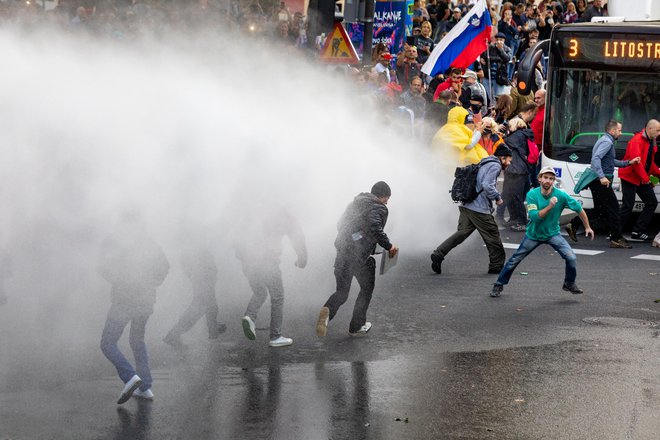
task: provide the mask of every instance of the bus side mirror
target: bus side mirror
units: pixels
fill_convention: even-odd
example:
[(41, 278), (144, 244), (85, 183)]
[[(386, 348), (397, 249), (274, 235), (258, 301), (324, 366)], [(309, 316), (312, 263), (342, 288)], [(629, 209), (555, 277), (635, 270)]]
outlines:
[(532, 50), (528, 50), (524, 59), (519, 63), (517, 78), (517, 85), (519, 93), (525, 96), (530, 94), (532, 90), (532, 86), (535, 81), (535, 68), (543, 55), (549, 48), (550, 40), (543, 40), (536, 45)]

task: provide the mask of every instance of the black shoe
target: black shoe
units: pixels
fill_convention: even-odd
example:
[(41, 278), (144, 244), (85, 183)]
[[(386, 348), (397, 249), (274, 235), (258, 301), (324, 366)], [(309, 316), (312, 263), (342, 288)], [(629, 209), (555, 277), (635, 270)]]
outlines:
[(614, 248), (631, 249), (632, 247), (623, 237), (616, 240), (611, 240), (610, 243), (610, 248)]
[(494, 284), (492, 290), (490, 294), (491, 297), (499, 297), (501, 294), (503, 290), (503, 285), (501, 284), (496, 284), (498, 283)]
[(639, 232), (632, 232), (631, 235), (631, 240), (639, 241), (643, 242), (647, 242), (651, 240), (651, 238), (648, 234)]
[(567, 224), (565, 229), (570, 239), (574, 242), (578, 242), (577, 232), (576, 230), (570, 222), (569, 224)]
[(582, 294), (583, 290), (578, 287), (575, 283), (570, 284), (564, 283), (562, 287), (563, 291), (569, 291), (574, 294)]
[(431, 255), (432, 264), (431, 267), (434, 272), (438, 274), (441, 274), (442, 270), (441, 271), (441, 266), (443, 259), (441, 256), (434, 252)]
[(489, 268), (488, 273), (489, 274), (499, 274), (501, 271), (503, 267), (499, 267), (501, 268)]
[(184, 350), (188, 347), (182, 342), (181, 337), (172, 333), (168, 333), (163, 339), (163, 343), (164, 342), (177, 350)]
[(209, 339), (218, 339), (219, 335), (225, 333), (227, 328), (225, 323), (218, 323), (217, 326), (217, 332), (213, 334), (209, 334)]

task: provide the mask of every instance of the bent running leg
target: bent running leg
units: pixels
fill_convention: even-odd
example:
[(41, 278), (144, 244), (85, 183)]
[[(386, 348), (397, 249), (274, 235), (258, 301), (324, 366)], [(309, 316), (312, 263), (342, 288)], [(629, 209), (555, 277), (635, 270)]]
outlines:
[(520, 262), (543, 242), (536, 241), (529, 238), (525, 235), (517, 250), (505, 264), (495, 284), (507, 285), (515, 269)]
[(135, 370), (119, 349), (117, 343), (121, 336), (126, 326), (130, 321), (130, 317), (126, 310), (126, 306), (121, 306), (113, 304), (109, 310), (108, 314), (101, 338), (100, 346), (101, 350), (105, 356), (115, 367), (121, 380), (126, 383), (136, 374)]
[(340, 306), (344, 304), (347, 300), (353, 277), (353, 257), (348, 255), (338, 253), (335, 262), (335, 266), (334, 270), (336, 282), (336, 291), (329, 298), (323, 306), (329, 308), (329, 319), (332, 320), (336, 314)]
[(356, 270), (355, 275), (360, 287), (360, 291), (355, 303), (352, 319), (349, 326), (349, 332), (354, 333), (362, 327), (366, 322), (366, 315), (372, 296), (375, 284), (375, 274), (376, 262), (373, 257), (370, 257)]
[(565, 283), (571, 285), (575, 283), (577, 270), (577, 259), (575, 254), (567, 241), (560, 235), (556, 235), (549, 240), (548, 244), (556, 250), (565, 261)]
[(467, 208), (459, 207), (459, 217), (457, 231), (436, 248), (435, 253), (443, 258), (455, 247), (459, 245), (473, 233), (476, 227), (472, 222)]

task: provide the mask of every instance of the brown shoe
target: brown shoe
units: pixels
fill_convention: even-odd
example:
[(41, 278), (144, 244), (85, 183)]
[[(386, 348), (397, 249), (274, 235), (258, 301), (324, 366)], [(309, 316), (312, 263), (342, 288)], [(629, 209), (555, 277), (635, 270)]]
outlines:
[(570, 223), (566, 225), (566, 231), (570, 239), (574, 242), (578, 242), (578, 238), (577, 235), (576, 230), (571, 223)]
[(610, 248), (614, 248), (631, 249), (632, 247), (624, 238), (620, 238), (617, 240), (611, 240), (610, 243)]
[(329, 320), (329, 312), (330, 314), (329, 308), (325, 306), (321, 308), (317, 322), (316, 328), (316, 332), (317, 336), (321, 337), (325, 337), (327, 333), (327, 328)]

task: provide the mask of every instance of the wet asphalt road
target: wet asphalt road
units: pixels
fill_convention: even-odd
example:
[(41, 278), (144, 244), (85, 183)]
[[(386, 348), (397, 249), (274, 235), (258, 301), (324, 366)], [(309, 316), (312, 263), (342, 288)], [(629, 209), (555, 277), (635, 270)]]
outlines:
[[(57, 349), (51, 362), (30, 362), (8, 342), (9, 331), (0, 336), (4, 353), (17, 359), (4, 362), (25, 367), (2, 375), (0, 383), (0, 440), (11, 439), (535, 439), (660, 439), (660, 337), (660, 303), (660, 261), (631, 258), (643, 254), (660, 257), (660, 250), (643, 244), (629, 250), (609, 250), (604, 239), (574, 245), (578, 249), (604, 251), (597, 255), (578, 255), (578, 283), (585, 291), (584, 296), (562, 292), (563, 262), (548, 246), (541, 247), (521, 264), (500, 299), (487, 296), (495, 277), (486, 274), (487, 252), (476, 234), (449, 255), (439, 276), (431, 273), (427, 253), (403, 254), (395, 270), (379, 278), (368, 318), (375, 324), (367, 338), (353, 339), (346, 334), (355, 292), (330, 326), (328, 336), (321, 341), (314, 334), (315, 314), (327, 295), (321, 294), (292, 311), (288, 301), (284, 327), (295, 342), (290, 348), (267, 348), (267, 330), (260, 331), (256, 342), (247, 341), (240, 332), (240, 309), (222, 311), (234, 323), (219, 341), (205, 341), (201, 324), (184, 338), (191, 346), (186, 352), (174, 352), (151, 334), (148, 339), (154, 375), (154, 403), (132, 400), (119, 408), (115, 402), (121, 386), (109, 364), (94, 350), (79, 352)], [(504, 233), (503, 242), (519, 243), (521, 233)]]

